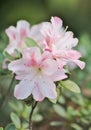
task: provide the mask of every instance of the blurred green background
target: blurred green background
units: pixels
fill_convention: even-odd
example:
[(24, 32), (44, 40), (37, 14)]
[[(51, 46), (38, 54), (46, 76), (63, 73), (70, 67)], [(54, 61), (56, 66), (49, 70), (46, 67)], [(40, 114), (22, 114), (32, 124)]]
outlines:
[(1, 0), (0, 3), (0, 31), (4, 29), (10, 25), (13, 24), (15, 24), (17, 20), (21, 19), (25, 19), (31, 22), (31, 24), (34, 24), (42, 21), (49, 20), (51, 16), (58, 16), (62, 18), (64, 22), (64, 25), (68, 25), (70, 30), (72, 30), (78, 35), (82, 32), (87, 32), (91, 33), (91, 0), (55, 0), (14, 0)]

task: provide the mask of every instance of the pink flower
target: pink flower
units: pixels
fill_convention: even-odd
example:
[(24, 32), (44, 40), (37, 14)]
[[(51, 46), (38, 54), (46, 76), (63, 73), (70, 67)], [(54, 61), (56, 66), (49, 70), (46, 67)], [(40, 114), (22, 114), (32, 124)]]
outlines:
[(6, 51), (10, 54), (14, 56), (15, 55), (14, 52), (15, 48), (16, 49), (21, 52), (26, 46), (25, 41), (24, 43), (24, 38), (27, 37), (31, 36), (30, 35), (30, 26), (28, 22), (24, 20), (21, 20), (17, 22), (17, 24), (16, 29), (14, 26), (10, 26), (7, 30), (6, 28), (6, 33), (9, 38), (9, 44), (5, 50)]
[[(51, 20), (51, 22), (44, 22), (40, 24), (33, 27), (32, 26), (31, 33), (33, 37), (39, 44), (43, 50), (44, 50), (48, 51), (52, 53), (54, 59), (55, 58), (58, 62), (61, 69), (64, 65), (65, 65), (70, 62), (74, 62), (77, 65), (82, 69), (83, 69), (85, 65), (86, 64), (78, 59), (82, 56), (81, 55), (80, 52), (78, 52), (72, 49), (72, 48), (76, 46), (78, 42), (78, 39), (77, 38), (73, 38), (73, 33), (71, 31), (67, 31), (63, 29), (62, 24), (63, 23), (61, 19), (57, 17), (52, 17)], [(35, 33), (38, 32), (37, 34)]]
[(37, 101), (42, 101), (45, 97), (53, 99), (55, 99), (57, 95), (56, 91), (56, 87), (54, 81), (58, 81), (66, 78), (67, 77), (64, 72), (64, 70), (59, 70), (58, 68), (58, 64), (56, 60), (52, 59), (51, 54), (48, 53), (50, 52), (46, 52), (46, 51), (41, 54), (40, 49), (36, 47), (32, 47), (30, 48), (26, 48), (23, 52), (23, 57), (21, 59), (13, 61), (9, 64), (8, 68), (13, 71), (16, 75), (16, 79), (20, 80), (20, 83), (16, 85), (14, 92), (14, 96), (18, 99), (24, 99), (31, 95), (32, 94), (34, 99)]

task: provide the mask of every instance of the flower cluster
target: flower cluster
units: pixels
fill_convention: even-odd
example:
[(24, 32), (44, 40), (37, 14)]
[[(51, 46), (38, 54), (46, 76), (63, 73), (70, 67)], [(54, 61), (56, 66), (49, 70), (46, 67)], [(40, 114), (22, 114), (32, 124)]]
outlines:
[[(33, 98), (37, 101), (41, 101), (46, 97), (50, 99), (54, 99), (57, 97), (56, 86), (56, 81), (59, 81), (67, 78), (65, 67), (67, 64), (72, 62), (79, 66), (82, 70), (86, 64), (78, 59), (82, 56), (81, 55), (78, 51), (71, 49), (76, 46), (78, 42), (78, 38), (73, 38), (73, 33), (70, 31), (65, 30), (62, 25), (62, 21), (60, 18), (56, 17), (52, 17), (50, 22), (44, 22), (34, 26), (30, 27), (29, 23), (26, 21), (22, 20), (18, 22), (16, 28), (12, 26), (11, 26), (7, 29), (6, 30), (6, 34), (8, 35), (9, 39), (9, 44), (5, 50), (8, 54), (14, 57), (16, 56), (15, 50), (16, 50), (21, 53), (22, 57), (16, 60), (10, 61), (8, 68), (10, 70), (14, 73), (16, 74), (16, 79), (20, 81), (15, 87), (14, 94), (14, 96), (18, 99), (24, 99), (31, 95), (32, 93)], [(26, 40), (27, 37), (28, 43), (31, 45), (27, 45)]]

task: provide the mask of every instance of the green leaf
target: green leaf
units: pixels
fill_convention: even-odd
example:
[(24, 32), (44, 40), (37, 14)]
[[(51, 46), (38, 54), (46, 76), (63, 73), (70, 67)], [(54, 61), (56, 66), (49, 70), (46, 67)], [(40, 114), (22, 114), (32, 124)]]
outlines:
[(22, 54), (16, 49), (15, 48), (14, 53), (16, 57), (16, 59), (18, 59), (22, 57)]
[(58, 121), (53, 121), (49, 124), (52, 126), (59, 126), (64, 125), (64, 122)]
[(29, 47), (34, 46), (38, 46), (38, 44), (36, 43), (37, 42), (32, 39), (28, 37), (26, 37), (25, 40), (26, 45)]
[(3, 130), (2, 126), (1, 128), (0, 126), (0, 130)]
[(71, 91), (76, 93), (80, 93), (80, 89), (78, 85), (74, 82), (70, 80), (63, 80), (65, 81), (61, 81), (61, 85)]
[(3, 54), (2, 53), (1, 51), (0, 54), (0, 62), (1, 64), (4, 58)]
[(54, 109), (56, 113), (62, 117), (66, 118), (67, 113), (66, 112), (64, 108), (60, 105), (57, 104), (53, 106)]
[(82, 127), (75, 123), (72, 123), (71, 126), (74, 130), (83, 130)]
[(7, 125), (5, 129), (6, 130), (16, 130), (15, 125), (12, 123), (11, 123)]
[(39, 114), (35, 114), (35, 116), (34, 114), (32, 120), (38, 122), (42, 121), (43, 120), (43, 116)]
[(5, 57), (9, 59), (10, 60), (14, 60), (16, 58), (12, 56), (7, 52), (5, 50), (3, 53)]
[(10, 116), (11, 118), (11, 119), (16, 127), (16, 128), (20, 129), (21, 127), (21, 122), (19, 118), (16, 114), (12, 112)]

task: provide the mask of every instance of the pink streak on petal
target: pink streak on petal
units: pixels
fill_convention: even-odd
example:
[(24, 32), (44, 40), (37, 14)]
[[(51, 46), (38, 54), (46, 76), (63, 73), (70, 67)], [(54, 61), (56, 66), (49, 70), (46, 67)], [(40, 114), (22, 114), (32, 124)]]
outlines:
[(28, 65), (33, 65), (31, 66), (35, 65), (39, 64), (38, 63), (41, 59), (41, 55), (40, 51), (38, 47), (30, 47), (32, 48), (28, 48), (24, 49), (23, 53), (23, 57), (24, 59), (28, 59), (29, 63), (28, 61)]

